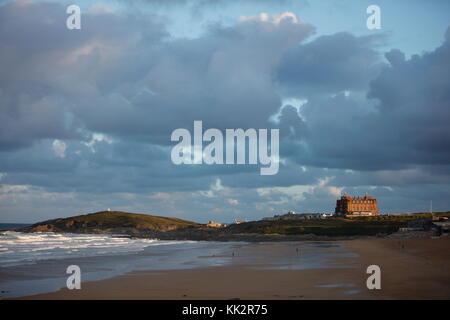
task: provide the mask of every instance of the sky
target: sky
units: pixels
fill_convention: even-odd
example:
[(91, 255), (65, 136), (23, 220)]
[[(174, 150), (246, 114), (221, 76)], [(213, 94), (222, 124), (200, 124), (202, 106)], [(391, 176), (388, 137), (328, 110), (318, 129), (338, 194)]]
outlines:
[[(450, 211), (450, 2), (446, 1), (254, 0), (219, 0), (53, 1), (21, 0), (0, 2), (0, 223), (26, 223), (111, 209), (181, 218), (201, 222), (228, 222), (238, 219), (255, 220), (293, 210), (297, 212), (334, 212), (335, 201), (343, 193), (355, 196), (371, 195), (377, 198), (380, 213), (427, 212), (432, 200), (434, 211)], [(195, 120), (201, 120), (204, 127), (222, 130), (239, 128), (280, 129), (280, 166), (277, 175), (260, 175), (259, 165), (175, 165), (171, 160), (171, 133), (178, 128), (192, 129)], [(66, 8), (73, 3), (81, 8), (81, 29), (68, 30)], [(369, 30), (366, 25), (368, 5), (377, 4), (381, 10), (381, 29)]]

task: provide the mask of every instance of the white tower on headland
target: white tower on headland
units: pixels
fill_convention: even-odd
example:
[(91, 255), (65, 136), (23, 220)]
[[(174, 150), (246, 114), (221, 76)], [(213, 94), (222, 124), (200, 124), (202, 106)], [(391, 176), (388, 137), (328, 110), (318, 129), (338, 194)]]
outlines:
[(106, 210), (109, 212), (112, 210), (109, 208)]
[(433, 221), (434, 219), (435, 221), (435, 215), (433, 213), (432, 200), (430, 200), (430, 213)]

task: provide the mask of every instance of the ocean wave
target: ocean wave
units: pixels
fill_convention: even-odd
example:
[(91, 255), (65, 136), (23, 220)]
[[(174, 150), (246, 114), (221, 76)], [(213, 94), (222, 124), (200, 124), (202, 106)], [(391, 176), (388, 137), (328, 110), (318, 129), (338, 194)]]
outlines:
[(150, 246), (163, 246), (187, 243), (195, 243), (195, 241), (163, 241), (155, 239), (132, 239), (115, 235), (81, 234), (60, 234), (45, 232), (47, 233), (25, 233), (6, 231), (0, 238), (0, 267), (34, 263), (40, 260), (72, 258), (81, 257), (130, 254), (139, 252)]

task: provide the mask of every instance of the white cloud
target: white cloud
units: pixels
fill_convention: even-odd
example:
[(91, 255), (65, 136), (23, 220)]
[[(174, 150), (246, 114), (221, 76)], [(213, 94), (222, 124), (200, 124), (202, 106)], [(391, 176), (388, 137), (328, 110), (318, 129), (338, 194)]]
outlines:
[(26, 191), (30, 189), (30, 186), (28, 185), (4, 185), (0, 186), (0, 194), (12, 193), (17, 192), (22, 192)]
[(276, 195), (282, 195), (286, 196), (290, 199), (295, 201), (299, 201), (304, 200), (304, 196), (303, 193), (308, 191), (311, 187), (310, 185), (292, 185), (294, 186), (284, 187), (273, 187), (257, 188), (256, 190), (259, 196), (264, 197)]
[(170, 194), (165, 192), (157, 192), (153, 194), (150, 197), (150, 198), (160, 200), (166, 200), (170, 199)]
[(94, 133), (92, 137), (91, 141), (87, 142), (88, 143), (84, 142), (84, 144), (90, 149), (92, 153), (95, 153), (96, 151), (95, 145), (100, 142), (105, 142), (109, 144), (112, 144), (113, 142), (112, 138), (111, 138), (104, 134), (98, 133)]
[(93, 14), (109, 14), (114, 13), (114, 10), (106, 5), (101, 3), (95, 3), (89, 8), (87, 12)]
[(327, 190), (329, 194), (334, 196), (337, 197), (341, 196), (343, 188), (341, 188), (333, 186), (329, 186), (328, 188), (327, 186)]
[(57, 157), (61, 158), (65, 158), (66, 154), (65, 153), (67, 147), (65, 143), (65, 142), (56, 139), (56, 140), (53, 141), (52, 147), (54, 152)]
[(271, 20), (268, 13), (263, 12), (256, 16), (240, 16), (239, 20), (242, 22), (253, 21), (269, 22), (275, 24), (280, 24), (283, 20), (287, 19), (291, 21), (291, 23), (296, 24), (300, 23), (297, 17), (294, 13), (290, 12), (284, 12), (280, 14), (273, 14)]
[(210, 198), (219, 196), (217, 195), (227, 189), (224, 187), (223, 186), (220, 178), (217, 178), (213, 184), (211, 184), (210, 189), (205, 191), (199, 191), (200, 195)]

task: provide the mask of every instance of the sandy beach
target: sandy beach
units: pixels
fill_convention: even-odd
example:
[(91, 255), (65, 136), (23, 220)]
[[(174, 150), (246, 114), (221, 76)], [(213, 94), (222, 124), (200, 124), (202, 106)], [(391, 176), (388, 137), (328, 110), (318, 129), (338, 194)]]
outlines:
[[(356, 253), (354, 256), (334, 258), (334, 268), (317, 268), (300, 270), (286, 268), (282, 269), (271, 268), (269, 262), (266, 268), (256, 267), (251, 264), (233, 264), (225, 266), (180, 270), (136, 271), (105, 280), (82, 283), (82, 290), (62, 289), (55, 292), (24, 297), (23, 299), (450, 299), (450, 240), (447, 236), (437, 239), (426, 238), (392, 239), (376, 238), (340, 241), (340, 244), (350, 251)], [(276, 248), (263, 246), (258, 248), (242, 249), (236, 257), (236, 261), (246, 254), (251, 254), (271, 261), (274, 254), (292, 257), (292, 259), (302, 259), (302, 253), (295, 252), (292, 246), (281, 245)], [(381, 290), (368, 290), (366, 286), (366, 267), (373, 264), (381, 267)], [(203, 256), (198, 259), (216, 259), (221, 257), (213, 256)]]

